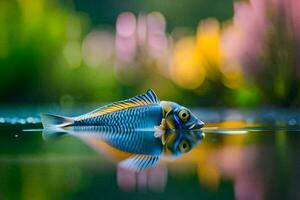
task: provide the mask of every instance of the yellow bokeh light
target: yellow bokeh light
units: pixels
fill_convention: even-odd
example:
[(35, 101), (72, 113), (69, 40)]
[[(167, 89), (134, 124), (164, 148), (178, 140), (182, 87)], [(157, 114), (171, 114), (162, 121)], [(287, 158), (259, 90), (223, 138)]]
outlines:
[(205, 78), (206, 72), (204, 68), (201, 63), (202, 61), (201, 55), (197, 54), (196, 49), (195, 39), (192, 37), (186, 37), (181, 39), (177, 42), (175, 46), (174, 57), (174, 62), (172, 70), (172, 75), (174, 79), (175, 82), (180, 86), (187, 89), (194, 89), (200, 86), (203, 82)]
[(201, 55), (202, 53), (203, 57), (207, 63), (207, 65), (218, 66), (222, 65), (221, 64), (222, 58), (220, 46), (220, 27), (218, 21), (215, 19), (207, 19), (199, 24), (197, 32), (197, 50)]
[(176, 84), (183, 88), (193, 90), (200, 87), (206, 79), (211, 79), (213, 80), (218, 79), (227, 87), (231, 89), (236, 89), (242, 87), (244, 78), (241, 67), (238, 63), (235, 64), (228, 61), (228, 57), (222, 46), (221, 38), (224, 30), (221, 30), (220, 24), (216, 19), (210, 18), (200, 22), (195, 36), (184, 37), (175, 42), (174, 53), (171, 71), (172, 73), (172, 77)]
[[(180, 39), (175, 43), (173, 63), (172, 71), (172, 75), (175, 82), (180, 86), (186, 89), (195, 89), (200, 87), (206, 78), (216, 77), (216, 74), (222, 72), (222, 68), (224, 64), (223, 56), (221, 48), (221, 32), (219, 22), (215, 19), (208, 19), (201, 22), (198, 27), (196, 37), (184, 37)], [(237, 88), (240, 84), (241, 75), (238, 71), (233, 78), (224, 79), (224, 84), (231, 88)], [(233, 84), (236, 82), (237, 84)]]
[(223, 66), (221, 70), (223, 77), (222, 81), (225, 86), (229, 88), (234, 89), (241, 87), (243, 83), (243, 76), (241, 67), (238, 65), (230, 65), (228, 64), (227, 66)]

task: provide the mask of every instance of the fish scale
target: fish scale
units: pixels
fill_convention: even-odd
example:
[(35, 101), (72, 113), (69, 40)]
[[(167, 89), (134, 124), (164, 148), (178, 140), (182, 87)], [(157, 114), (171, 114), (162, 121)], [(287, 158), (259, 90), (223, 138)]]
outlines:
[(114, 112), (99, 116), (89, 118), (89, 117), (84, 118), (83, 120), (76, 120), (74, 123), (75, 127), (77, 125), (86, 125), (109, 126), (118, 126), (132, 128), (153, 128), (161, 123), (162, 115), (162, 109), (160, 105), (158, 104), (154, 104), (150, 105), (144, 106), (139, 106), (131, 108), (121, 110), (117, 112)]

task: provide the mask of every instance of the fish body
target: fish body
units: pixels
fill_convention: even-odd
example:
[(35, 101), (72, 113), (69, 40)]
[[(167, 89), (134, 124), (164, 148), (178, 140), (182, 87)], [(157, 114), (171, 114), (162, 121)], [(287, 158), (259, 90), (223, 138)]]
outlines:
[(137, 106), (108, 113), (107, 114), (98, 116), (97, 114), (92, 113), (76, 118), (73, 124), (75, 126), (85, 126), (89, 125), (104, 126), (120, 127), (125, 128), (152, 128), (156, 126), (160, 125), (163, 115), (162, 117), (162, 107), (158, 104), (149, 104), (151, 105)]
[(160, 101), (156, 94), (150, 89), (145, 94), (139, 95), (129, 99), (109, 104), (101, 107), (89, 113), (76, 117), (71, 118), (47, 114), (42, 114), (42, 120), (44, 128), (79, 126), (104, 126), (125, 128), (152, 129), (158, 127), (164, 130), (186, 130), (199, 129), (203, 127), (204, 123), (196, 118), (187, 108), (183, 107), (176, 103), (167, 101)]

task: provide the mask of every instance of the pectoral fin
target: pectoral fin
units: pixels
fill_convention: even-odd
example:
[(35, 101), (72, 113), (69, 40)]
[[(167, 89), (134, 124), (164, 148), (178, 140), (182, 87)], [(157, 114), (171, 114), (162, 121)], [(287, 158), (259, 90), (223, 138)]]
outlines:
[(154, 136), (157, 138), (162, 138), (162, 137), (165, 133), (166, 128), (166, 124), (165, 119), (162, 119), (161, 124), (159, 126), (155, 126), (155, 132)]
[(135, 171), (141, 171), (145, 169), (149, 168), (157, 164), (160, 158), (160, 156), (142, 155), (134, 155), (136, 156), (132, 156), (127, 159), (120, 162), (119, 165), (124, 168)]

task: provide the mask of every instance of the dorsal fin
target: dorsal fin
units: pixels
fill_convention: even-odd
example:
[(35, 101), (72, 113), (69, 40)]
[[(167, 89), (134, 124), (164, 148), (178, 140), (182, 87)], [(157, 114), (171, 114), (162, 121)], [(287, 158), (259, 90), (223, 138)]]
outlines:
[(105, 106), (101, 107), (96, 110), (89, 113), (78, 118), (77, 120), (81, 120), (83, 119), (90, 118), (107, 114), (113, 112), (125, 109), (134, 107), (147, 105), (159, 103), (160, 101), (159, 99), (152, 89), (148, 89), (147, 92), (141, 95), (136, 96), (129, 99), (124, 100), (112, 103)]

